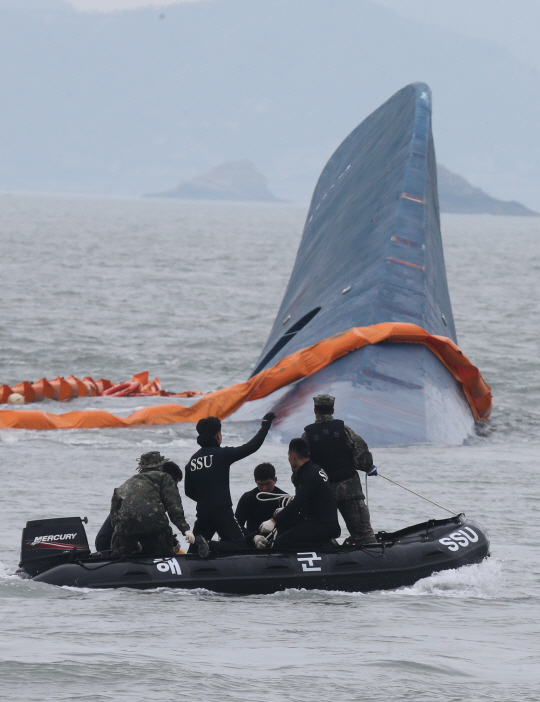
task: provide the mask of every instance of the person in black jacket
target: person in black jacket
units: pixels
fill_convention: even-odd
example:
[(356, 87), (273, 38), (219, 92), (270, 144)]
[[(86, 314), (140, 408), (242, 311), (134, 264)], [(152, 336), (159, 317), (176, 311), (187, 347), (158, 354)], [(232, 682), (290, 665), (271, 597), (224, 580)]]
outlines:
[(362, 471), (371, 476), (377, 476), (377, 470), (373, 463), (373, 458), (365, 441), (341, 420), (333, 418), (335, 397), (328, 395), (319, 395), (314, 397), (315, 423), (306, 426), (302, 438), (308, 442), (312, 459), (325, 470), (329, 478), (338, 509), (343, 517), (350, 535), (346, 542), (352, 544), (377, 543), (372, 527), (358, 471)]
[[(325, 471), (310, 460), (309, 447), (305, 439), (298, 438), (290, 440), (288, 457), (292, 470), (292, 481), (296, 489), (294, 499), (276, 515), (259, 526), (262, 534), (270, 533), (275, 527), (279, 535), (273, 547), (300, 550), (321, 548), (326, 542), (339, 536), (341, 532), (338, 520), (337, 508), (332, 489)], [(304, 522), (287, 530), (287, 522), (294, 516), (298, 515), (302, 511)], [(279, 532), (284, 525), (286, 530), (281, 533)]]
[(276, 486), (277, 479), (274, 466), (269, 463), (262, 463), (254, 469), (255, 488), (243, 494), (238, 503), (235, 513), (235, 517), (244, 532), (248, 544), (260, 545), (266, 545), (266, 539), (258, 539), (259, 525), (272, 517), (274, 513), (281, 505), (281, 499), (271, 499), (261, 500), (256, 497), (262, 493), (273, 494), (277, 497), (286, 493)]
[(208, 541), (217, 533), (222, 540), (237, 548), (246, 548), (244, 535), (233, 513), (229, 481), (231, 464), (256, 452), (262, 446), (276, 414), (268, 413), (263, 418), (259, 432), (247, 443), (238, 447), (221, 447), (222, 439), (220, 419), (211, 416), (200, 420), (196, 426), (198, 434), (197, 442), (201, 447), (191, 458), (185, 468), (185, 495), (197, 503), (196, 512), (196, 519), (193, 529), (194, 536), (201, 535)]

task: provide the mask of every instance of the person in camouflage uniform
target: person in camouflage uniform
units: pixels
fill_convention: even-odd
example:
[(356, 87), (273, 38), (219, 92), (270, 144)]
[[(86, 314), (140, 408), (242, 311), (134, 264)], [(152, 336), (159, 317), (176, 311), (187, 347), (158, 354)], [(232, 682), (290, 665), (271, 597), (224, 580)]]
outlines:
[(185, 518), (181, 498), (177, 486), (182, 477), (182, 471), (178, 466), (162, 456), (158, 451), (151, 451), (142, 455), (139, 460), (138, 473), (114, 490), (111, 505), (111, 519), (114, 530), (112, 538), (112, 551), (114, 556), (136, 553), (163, 555), (173, 555), (173, 534), (166, 514), (191, 544), (195, 543), (195, 539)]
[(377, 475), (376, 469), (373, 465), (373, 459), (366, 443), (362, 438), (340, 420), (335, 419), (333, 415), (335, 398), (329, 395), (319, 395), (314, 398), (315, 423), (306, 426), (302, 438), (308, 442), (312, 461), (323, 468), (328, 475), (338, 508), (343, 517), (350, 535), (345, 543), (375, 543), (376, 539), (370, 521), (370, 517), (358, 473), (360, 470), (370, 475)]

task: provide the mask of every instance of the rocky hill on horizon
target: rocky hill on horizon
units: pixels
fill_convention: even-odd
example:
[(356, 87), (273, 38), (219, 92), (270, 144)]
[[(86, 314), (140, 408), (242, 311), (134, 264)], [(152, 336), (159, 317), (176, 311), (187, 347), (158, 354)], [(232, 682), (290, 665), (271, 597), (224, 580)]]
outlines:
[(472, 185), (464, 178), (452, 172), (442, 165), (437, 164), (437, 173), (440, 211), (447, 213), (507, 215), (516, 216), (540, 216), (538, 212), (530, 209), (516, 201), (507, 201), (494, 198), (489, 195), (480, 188)]
[[(174, 189), (147, 195), (147, 197), (157, 197), (198, 200), (259, 202), (288, 202), (276, 197), (268, 188), (267, 178), (248, 159), (223, 163), (203, 174), (182, 182)], [(515, 216), (540, 216), (539, 214), (516, 201), (505, 201), (491, 197), (480, 188), (472, 185), (464, 178), (452, 172), (439, 163), (437, 169), (440, 212), (447, 213), (508, 215)]]
[(172, 190), (148, 195), (148, 197), (160, 197), (199, 200), (210, 200), (256, 202), (286, 202), (274, 196), (269, 190), (267, 178), (257, 170), (254, 164), (248, 160), (241, 160), (224, 163), (201, 175), (182, 182), (178, 187)]

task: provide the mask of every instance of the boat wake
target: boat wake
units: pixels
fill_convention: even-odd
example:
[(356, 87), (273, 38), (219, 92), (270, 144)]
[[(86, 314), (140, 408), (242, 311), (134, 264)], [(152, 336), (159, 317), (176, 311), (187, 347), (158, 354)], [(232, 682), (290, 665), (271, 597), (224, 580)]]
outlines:
[(369, 593), (337, 591), (294, 589), (289, 589), (265, 596), (269, 598), (291, 601), (318, 600), (323, 597), (327, 600), (348, 598), (353, 597), (372, 598), (376, 595), (395, 598), (397, 596), (439, 596), (459, 598), (469, 598), (490, 599), (500, 596), (501, 591), (504, 587), (502, 563), (493, 557), (478, 564), (468, 565), (452, 570), (446, 570), (420, 580), (412, 586), (391, 590), (383, 590)]
[(413, 586), (401, 588), (391, 593), (409, 596), (426, 596), (430, 595), (461, 598), (474, 598), (489, 599), (500, 596), (501, 590), (504, 586), (502, 563), (496, 559), (490, 558), (478, 564), (467, 565), (453, 570), (445, 570), (418, 581)]

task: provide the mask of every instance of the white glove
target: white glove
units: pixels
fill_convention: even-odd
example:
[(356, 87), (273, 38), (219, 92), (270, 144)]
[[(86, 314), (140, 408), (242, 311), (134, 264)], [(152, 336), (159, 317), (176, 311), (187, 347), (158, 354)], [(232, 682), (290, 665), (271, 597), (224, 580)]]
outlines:
[(269, 544), (268, 540), (263, 536), (259, 534), (253, 537), (253, 541), (257, 549), (262, 549), (266, 548)]
[(275, 526), (276, 525), (274, 519), (270, 519), (265, 521), (260, 525), (259, 530), (260, 531), (264, 534), (266, 534), (270, 533), (274, 530)]
[(187, 541), (190, 545), (195, 543), (195, 536), (191, 530), (188, 530), (184, 535)]

